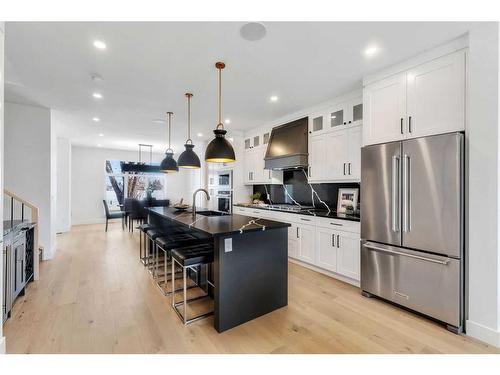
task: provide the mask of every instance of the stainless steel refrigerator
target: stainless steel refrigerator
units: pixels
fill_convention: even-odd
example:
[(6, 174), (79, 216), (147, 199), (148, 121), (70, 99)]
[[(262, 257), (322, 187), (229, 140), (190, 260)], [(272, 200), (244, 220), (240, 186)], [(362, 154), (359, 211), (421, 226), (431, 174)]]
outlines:
[(444, 322), (451, 331), (459, 332), (463, 329), (464, 308), (464, 135), (460, 132), (362, 147), (361, 167), (361, 287), (365, 296), (375, 295)]

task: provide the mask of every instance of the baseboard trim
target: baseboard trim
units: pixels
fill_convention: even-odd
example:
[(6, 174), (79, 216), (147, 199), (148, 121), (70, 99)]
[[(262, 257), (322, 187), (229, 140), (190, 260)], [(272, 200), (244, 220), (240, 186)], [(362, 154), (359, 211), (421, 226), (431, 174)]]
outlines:
[(6, 342), (5, 337), (0, 337), (0, 354), (6, 354)]
[(344, 276), (338, 274), (312, 265), (296, 259), (290, 257), (288, 258), (290, 262), (304, 267), (314, 271), (325, 275), (336, 279), (343, 282), (350, 284), (359, 288), (360, 286), (360, 282)]
[[(102, 224), (106, 223), (104, 218), (94, 218), (94, 219), (74, 220), (73, 220), (71, 225), (73, 226), (80, 225)], [(113, 222), (115, 221), (110, 221), (110, 225)], [(114, 220), (117, 222), (119, 221)]]
[(470, 336), (474, 338), (496, 347), (500, 347), (500, 331), (492, 329), (481, 324), (467, 319), (466, 324), (466, 335)]

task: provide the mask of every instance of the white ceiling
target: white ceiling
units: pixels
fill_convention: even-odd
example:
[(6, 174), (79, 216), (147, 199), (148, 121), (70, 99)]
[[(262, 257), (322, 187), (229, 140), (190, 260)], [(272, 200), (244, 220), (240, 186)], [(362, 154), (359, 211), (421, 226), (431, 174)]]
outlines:
[[(454, 22), (377, 22), (315, 22), (266, 22), (267, 34), (264, 39), (254, 42), (243, 40), (238, 32), (243, 22), (26, 22), (8, 22), (6, 26), (6, 99), (10, 101), (36, 104), (53, 109), (63, 135), (68, 136), (77, 144), (137, 150), (137, 143), (153, 143), (157, 151), (164, 148), (166, 134), (165, 125), (153, 123), (153, 119), (164, 118), (166, 111), (174, 111), (173, 143), (177, 154), (186, 138), (186, 105), (184, 92), (194, 92), (192, 103), (193, 139), (197, 143), (196, 133), (202, 132), (206, 140), (216, 123), (216, 71), (213, 64), (220, 59), (227, 63), (223, 74), (224, 117), (232, 119), (227, 130), (243, 130), (262, 125), (282, 116), (314, 105), (361, 86), (363, 75), (408, 58), (418, 53), (463, 35), (472, 27), (474, 23)], [(380, 46), (380, 54), (368, 59), (362, 51), (372, 43)], [(106, 41), (107, 49), (101, 52), (92, 45), (95, 39)], [(102, 82), (93, 82), (90, 77), (94, 72), (103, 77)], [(104, 98), (96, 101), (91, 94), (97, 90)], [(271, 95), (278, 95), (279, 101), (272, 103), (268, 100)], [(93, 122), (92, 117), (100, 117), (100, 123)]]

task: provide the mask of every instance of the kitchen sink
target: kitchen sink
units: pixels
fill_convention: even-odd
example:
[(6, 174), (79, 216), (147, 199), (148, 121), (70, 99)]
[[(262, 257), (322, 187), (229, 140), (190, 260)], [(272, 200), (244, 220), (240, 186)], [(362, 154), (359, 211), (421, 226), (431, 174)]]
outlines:
[(228, 213), (216, 211), (206, 210), (208, 211), (196, 211), (196, 215), (197, 214), (205, 216), (224, 216), (229, 215)]

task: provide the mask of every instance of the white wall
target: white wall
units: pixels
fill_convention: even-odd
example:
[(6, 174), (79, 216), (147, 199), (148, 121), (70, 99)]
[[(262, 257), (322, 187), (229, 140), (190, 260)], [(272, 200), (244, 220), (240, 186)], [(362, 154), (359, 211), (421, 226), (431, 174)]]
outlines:
[[(102, 201), (105, 195), (105, 160), (138, 161), (138, 152), (130, 151), (101, 148), (93, 148), (73, 145), (72, 149), (71, 166), (71, 225), (98, 223), (104, 222), (105, 215)], [(189, 172), (180, 170), (180, 173), (166, 174), (166, 198), (171, 200), (172, 204), (183, 198), (189, 202), (191, 201)], [(163, 159), (164, 154), (153, 154), (153, 162), (159, 162)]]
[(469, 308), (466, 326), (467, 334), (494, 345), (500, 346), (500, 281), (499, 220), (499, 150), (498, 111), (499, 103), (498, 88), (499, 78), (498, 71), (499, 37), (498, 23), (486, 23), (470, 31), (469, 40), (468, 80), (469, 84), (468, 146), (469, 152), (469, 228), (468, 232), (469, 262)]
[(5, 188), (34, 204), (39, 208), (39, 244), (44, 247), (44, 258), (49, 259), (53, 256), (55, 249), (55, 229), (54, 225), (55, 211), (55, 148), (53, 144), (53, 136), (51, 126), (51, 114), (50, 109), (28, 105), (17, 104), (5, 102), (4, 162), (4, 182)]
[(57, 138), (56, 143), (56, 179), (57, 183), (56, 192), (56, 232), (60, 233), (69, 231), (71, 227), (71, 141), (67, 138)]

